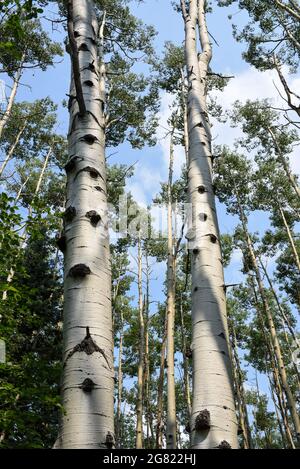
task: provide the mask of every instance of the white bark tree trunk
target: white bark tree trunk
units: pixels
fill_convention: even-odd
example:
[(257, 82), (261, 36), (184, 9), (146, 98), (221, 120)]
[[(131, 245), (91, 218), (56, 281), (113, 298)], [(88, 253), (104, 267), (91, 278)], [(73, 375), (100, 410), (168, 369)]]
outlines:
[[(193, 367), (193, 398), (191, 422), (192, 440), (192, 448), (206, 449), (219, 448), (238, 448), (237, 423), (235, 410), (231, 364), (229, 353), (229, 344), (223, 271), (212, 177), (211, 135), (206, 102), (206, 80), (208, 67), (211, 57), (211, 49), (205, 21), (204, 0), (190, 0), (188, 12), (184, 0), (181, 1), (185, 27), (185, 52), (189, 85), (188, 106), (189, 152), (189, 196), (193, 214), (193, 231), (186, 236), (193, 242), (192, 263), (192, 337)], [(198, 22), (202, 52), (198, 58), (196, 44), (196, 28)]]
[(21, 128), (18, 133), (14, 142), (9, 149), (5, 158), (1, 166), (0, 171), (0, 179), (9, 161), (12, 157), (16, 147), (17, 146), (22, 135), (26, 127), (26, 121), (25, 123)]
[(16, 95), (19, 84), (22, 74), (23, 68), (22, 70), (23, 63), (25, 59), (25, 51), (22, 56), (19, 68), (16, 73), (16, 74), (13, 79), (13, 84), (11, 92), (6, 109), (0, 121), (0, 139), (1, 139), (3, 131), (4, 128), (11, 114), (12, 109)]
[(176, 405), (175, 384), (174, 351), (174, 334), (175, 312), (175, 261), (173, 249), (174, 248), (173, 237), (172, 197), (173, 164), (174, 160), (173, 132), (171, 132), (170, 141), (169, 179), (168, 180), (168, 249), (167, 272), (167, 427), (166, 431), (167, 449), (176, 449), (177, 445)]
[(138, 392), (137, 395), (137, 399), (136, 412), (137, 416), (136, 425), (136, 448), (140, 450), (143, 446), (143, 416), (144, 398), (143, 394), (144, 386), (144, 375), (143, 371), (144, 363), (144, 344), (145, 336), (144, 323), (143, 302), (142, 279), (142, 256), (141, 233), (139, 229), (138, 242), (138, 286), (139, 308), (139, 358), (138, 365), (137, 388)]
[[(97, 43), (98, 25), (93, 6), (93, 2), (89, 0), (74, 0), (69, 3), (69, 8), (74, 10), (69, 15), (69, 40), (73, 43), (72, 60), (72, 76), (70, 96), (69, 160), (66, 166), (67, 178), (67, 191), (66, 210), (64, 215), (65, 229), (60, 244), (65, 253), (64, 268), (65, 272), (64, 276), (63, 367), (62, 392), (64, 409), (59, 436), (55, 448), (110, 449), (114, 447), (114, 377), (111, 299), (111, 274), (107, 212), (107, 197), (105, 155), (104, 113), (104, 97), (100, 95), (100, 74), (98, 64)], [(81, 84), (82, 96), (79, 96)]]

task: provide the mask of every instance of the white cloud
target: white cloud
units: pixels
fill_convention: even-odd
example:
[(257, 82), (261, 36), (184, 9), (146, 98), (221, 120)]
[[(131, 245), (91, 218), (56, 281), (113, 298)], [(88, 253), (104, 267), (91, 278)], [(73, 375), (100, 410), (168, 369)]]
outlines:
[[(248, 100), (264, 99), (267, 98), (272, 100), (274, 107), (286, 107), (286, 104), (280, 95), (284, 96), (284, 92), (280, 81), (276, 71), (269, 71), (261, 72), (250, 66), (249, 68), (232, 78), (224, 91), (215, 91), (213, 95), (222, 106), (226, 110), (231, 108), (232, 104), (237, 100), (244, 102)], [(222, 124), (213, 118), (213, 131), (214, 141), (218, 144), (225, 144), (231, 146), (235, 139), (242, 136), (242, 132), (240, 128), (232, 128), (227, 124)], [(284, 66), (282, 71), (285, 77), (288, 77), (290, 88), (296, 92), (300, 89), (300, 78), (298, 75), (288, 76), (288, 67)], [(290, 157), (291, 168), (295, 173), (300, 174), (300, 160), (297, 149)]]

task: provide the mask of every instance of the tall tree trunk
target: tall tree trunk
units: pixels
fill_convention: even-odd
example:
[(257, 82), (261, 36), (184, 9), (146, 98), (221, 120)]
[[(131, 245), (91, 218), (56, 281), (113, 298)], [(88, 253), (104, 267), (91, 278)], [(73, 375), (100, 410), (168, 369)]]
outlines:
[(169, 167), (168, 190), (168, 249), (167, 272), (167, 428), (166, 432), (167, 444), (167, 449), (176, 449), (177, 444), (176, 440), (177, 436), (176, 413), (175, 377), (174, 356), (174, 334), (175, 312), (175, 273), (174, 268), (175, 262), (173, 248), (173, 228), (172, 205), (172, 189), (173, 169), (174, 157), (173, 134), (172, 130), (170, 138), (170, 156)]
[(121, 449), (121, 436), (122, 420), (121, 405), (122, 403), (123, 385), (122, 358), (123, 350), (123, 343), (124, 323), (123, 312), (121, 308), (120, 317), (120, 323), (121, 321), (120, 328), (119, 345), (118, 368), (118, 385), (117, 404), (116, 427), (116, 447)]
[(279, 206), (279, 211), (287, 233), (294, 258), (296, 264), (299, 272), (300, 274), (300, 261), (298, 253), (296, 248), (291, 230), (288, 224), (283, 210), (281, 206)]
[(183, 360), (184, 378), (184, 394), (186, 402), (188, 421), (189, 422), (190, 420), (192, 409), (190, 391), (189, 364), (187, 355), (186, 332), (184, 321), (183, 307), (182, 302), (182, 297), (180, 303), (180, 310), (181, 332), (181, 343)]
[(139, 229), (138, 242), (138, 287), (139, 309), (139, 354), (138, 352), (139, 359), (138, 363), (137, 384), (137, 397), (136, 412), (137, 416), (136, 421), (136, 448), (140, 450), (143, 446), (143, 419), (144, 395), (143, 397), (144, 384), (143, 380), (144, 376), (143, 370), (144, 366), (144, 343), (145, 337), (144, 322), (143, 301), (142, 278), (142, 251), (141, 236), (141, 232)]
[(166, 310), (165, 326), (162, 341), (161, 348), (160, 365), (160, 369), (158, 381), (157, 398), (157, 406), (156, 439), (156, 448), (161, 449), (163, 445), (163, 390), (164, 386), (165, 364), (166, 345), (167, 337), (167, 312)]
[(234, 377), (237, 400), (238, 405), (239, 421), (243, 436), (244, 449), (249, 449), (253, 448), (247, 408), (246, 404), (244, 388), (243, 383), (243, 377), (241, 368), (240, 361), (238, 354), (238, 348), (235, 330), (233, 322), (231, 320), (232, 339), (233, 373)]
[[(236, 412), (234, 402), (231, 363), (229, 352), (229, 344), (223, 271), (212, 177), (211, 131), (207, 110), (207, 73), (212, 54), (205, 18), (205, 0), (189, 0), (189, 10), (186, 9), (186, 2), (182, 0), (181, 4), (185, 27), (185, 52), (189, 87), (188, 98), (189, 162), (189, 198), (192, 205), (193, 229), (187, 235), (189, 241), (193, 241), (192, 262), (192, 341), (193, 363), (193, 398), (191, 424), (192, 436), (192, 447), (202, 449), (225, 448), (238, 448)], [(200, 32), (201, 54), (197, 55), (196, 40), (196, 29), (198, 22)]]
[[(34, 199), (38, 195), (45, 173), (49, 160), (52, 150), (52, 146), (51, 146), (46, 156), (40, 173), (34, 193), (32, 203)], [(28, 220), (25, 224), (21, 238), (21, 245), (20, 252), (24, 248), (27, 238), (27, 226)], [(13, 267), (11, 267), (8, 275), (6, 280), (7, 284), (11, 284), (15, 275), (15, 271)], [(32, 214), (32, 204), (28, 207), (28, 218), (30, 218)], [(2, 295), (2, 299), (4, 302), (7, 298), (7, 290), (4, 290)], [(20, 191), (17, 195), (16, 201), (18, 200), (21, 194)], [(22, 190), (25, 184), (26, 185), (28, 178), (27, 178), (25, 183), (21, 186)]]
[(286, 406), (285, 398), (278, 370), (278, 366), (276, 362), (276, 358), (274, 348), (270, 334), (267, 330), (265, 326), (264, 316), (262, 314), (256, 290), (253, 278), (249, 277), (251, 286), (254, 294), (256, 306), (257, 313), (259, 320), (261, 329), (263, 333), (265, 342), (267, 348), (268, 354), (266, 357), (266, 364), (270, 362), (270, 365), (273, 377), (273, 381), (269, 378), (270, 385), (274, 391), (276, 395), (281, 416), (285, 431), (286, 440), (291, 448), (295, 448), (288, 418)]
[(286, 160), (285, 156), (283, 155), (279, 145), (275, 134), (272, 129), (270, 127), (267, 129), (273, 141), (275, 148), (275, 153), (279, 162), (282, 166), (285, 172), (290, 183), (298, 197), (300, 197), (300, 189), (298, 185), (295, 177), (292, 173), (289, 164)]
[(248, 249), (254, 270), (259, 291), (267, 319), (273, 347), (283, 388), (285, 392), (291, 418), (293, 422), (298, 443), (300, 443), (300, 421), (295, 400), (288, 382), (280, 344), (278, 338), (272, 314), (265, 294), (264, 287), (261, 276), (252, 242), (248, 230), (246, 217), (243, 210), (237, 194), (236, 195), (238, 200), (240, 217), (244, 232)]
[(18, 132), (14, 142), (9, 149), (5, 158), (0, 168), (0, 179), (9, 161), (12, 157), (16, 147), (17, 146), (22, 135), (26, 127), (27, 123), (25, 121), (25, 123)]
[(3, 131), (4, 128), (11, 114), (17, 91), (22, 74), (23, 68), (23, 63), (25, 59), (25, 52), (23, 52), (20, 63), (20, 65), (13, 79), (13, 84), (11, 92), (6, 109), (4, 112), (0, 121), (0, 139), (1, 139)]
[(67, 193), (66, 210), (64, 216), (65, 228), (63, 239), (65, 259), (64, 264), (64, 279), (63, 366), (62, 392), (64, 411), (59, 436), (55, 448), (110, 449), (114, 447), (114, 379), (111, 292), (111, 271), (107, 214), (104, 119), (103, 112), (104, 102), (100, 90), (97, 48), (98, 23), (95, 15), (93, 2), (89, 0), (68, 0), (68, 29), (72, 66), (69, 140), (69, 160), (66, 166), (67, 178)]

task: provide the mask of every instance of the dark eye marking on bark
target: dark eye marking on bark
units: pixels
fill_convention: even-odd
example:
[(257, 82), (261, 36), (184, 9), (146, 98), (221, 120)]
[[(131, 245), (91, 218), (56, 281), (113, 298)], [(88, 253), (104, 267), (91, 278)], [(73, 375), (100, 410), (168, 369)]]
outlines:
[(84, 392), (89, 393), (92, 391), (95, 385), (95, 384), (90, 378), (86, 378), (83, 382), (81, 386), (81, 388)]
[(65, 221), (70, 222), (75, 218), (76, 214), (76, 208), (72, 206), (69, 206), (66, 210), (63, 216)]
[(68, 173), (74, 170), (76, 166), (77, 161), (82, 161), (83, 159), (82, 157), (74, 156), (66, 163), (65, 168), (66, 173)]
[(100, 192), (104, 192), (104, 190), (99, 186), (94, 186), (94, 189)]
[(80, 33), (78, 31), (74, 30), (74, 36), (75, 38), (80, 37)]
[(67, 360), (75, 353), (78, 352), (83, 352), (87, 354), (87, 355), (91, 355), (96, 352), (99, 352), (104, 358), (109, 368), (111, 369), (111, 367), (109, 363), (105, 353), (104, 350), (99, 347), (92, 338), (89, 331), (89, 327), (86, 327), (86, 334), (85, 338), (70, 351), (68, 355), (64, 364), (65, 367)]
[(208, 220), (207, 219), (208, 217), (206, 213), (200, 213), (199, 216), (200, 221), (204, 222)]
[(220, 337), (224, 339), (225, 341), (226, 338), (224, 333), (222, 331), (219, 335), (218, 333), (218, 337)]
[(79, 47), (78, 50), (81, 51), (89, 51), (89, 49), (86, 43), (82, 43)]
[(225, 440), (221, 441), (219, 445), (216, 447), (219, 449), (232, 449), (231, 445)]
[(203, 194), (206, 192), (206, 189), (204, 185), (200, 185), (199, 187), (198, 185), (198, 193)]
[(217, 242), (217, 237), (213, 234), (208, 235), (210, 236), (210, 241), (214, 244), (218, 243)]
[(87, 212), (85, 216), (90, 219), (91, 224), (95, 227), (96, 227), (98, 223), (101, 220), (101, 216), (94, 210), (90, 210), (92, 211)]
[(211, 428), (211, 424), (210, 413), (207, 409), (203, 409), (205, 410), (200, 411), (195, 420), (195, 430), (198, 431), (208, 430)]
[(199, 254), (200, 253), (200, 249), (198, 248), (194, 248), (193, 251), (193, 253), (195, 256)]
[(83, 278), (84, 277), (91, 274), (91, 271), (89, 267), (84, 264), (77, 264), (70, 269), (68, 274), (69, 276), (74, 278), (81, 277)]
[(83, 85), (90, 87), (93, 87), (94, 85), (94, 83), (90, 80), (85, 80), (83, 83)]
[(66, 239), (65, 235), (58, 235), (56, 239), (56, 244), (60, 251), (64, 253), (66, 249)]
[(114, 446), (114, 438), (113, 436), (109, 431), (106, 436), (106, 438), (105, 443), (104, 443), (107, 448), (108, 449), (112, 449)]
[(194, 292), (197, 292), (198, 291), (198, 287), (195, 287), (194, 290)]
[(85, 135), (81, 138), (80, 139), (81, 141), (85, 141), (88, 145), (92, 145), (93, 144), (98, 140), (97, 137), (91, 134), (87, 134)]
[(76, 177), (75, 175), (74, 181), (75, 181), (79, 174), (83, 172), (89, 172), (90, 176), (94, 179), (97, 179), (95, 178), (99, 177), (103, 179), (103, 178), (100, 173), (96, 168), (89, 166), (85, 166), (87, 167), (83, 168), (77, 172)]

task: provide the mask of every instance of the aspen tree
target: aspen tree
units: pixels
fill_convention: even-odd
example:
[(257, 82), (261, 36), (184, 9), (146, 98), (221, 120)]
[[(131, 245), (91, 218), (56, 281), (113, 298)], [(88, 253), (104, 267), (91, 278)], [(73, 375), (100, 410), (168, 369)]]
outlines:
[[(224, 448), (237, 448), (237, 425), (233, 393), (233, 386), (229, 346), (223, 271), (219, 238), (219, 233), (212, 180), (212, 163), (211, 132), (207, 109), (207, 75), (212, 53), (206, 22), (205, 0), (190, 0), (186, 2), (182, 0), (181, 5), (185, 28), (185, 54), (189, 88), (188, 95), (189, 181), (188, 185), (190, 201), (192, 207), (194, 227), (192, 233), (188, 233), (190, 239), (193, 243), (192, 260), (192, 312), (193, 334), (192, 341), (193, 363), (193, 398), (191, 422), (192, 440), (192, 447), (201, 449)], [(201, 51), (198, 55), (197, 48), (197, 26), (198, 26)]]
[(69, 0), (67, 4), (68, 14), (68, 31), (72, 70), (71, 88), (70, 93), (69, 160), (66, 166), (67, 178), (67, 198), (64, 218), (65, 228), (60, 244), (64, 254), (64, 311), (63, 332), (64, 336), (62, 389), (64, 412), (62, 419), (60, 432), (55, 447), (61, 448), (109, 449), (115, 446), (113, 417), (114, 381), (111, 297), (111, 275), (107, 215), (107, 197), (105, 155), (104, 111), (105, 99), (101, 86), (103, 78), (98, 65), (97, 38), (99, 27), (92, 0)]

